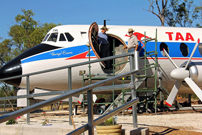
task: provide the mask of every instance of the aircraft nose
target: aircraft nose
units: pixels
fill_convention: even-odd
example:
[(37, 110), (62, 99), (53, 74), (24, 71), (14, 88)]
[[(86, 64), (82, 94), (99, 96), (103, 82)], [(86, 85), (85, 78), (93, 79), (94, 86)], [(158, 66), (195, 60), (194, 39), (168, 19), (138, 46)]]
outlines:
[[(22, 71), (21, 62), (19, 58), (17, 56), (16, 58), (12, 60), (3, 66), (0, 70), (0, 78), (3, 79), (8, 77), (12, 77), (18, 75), (22, 75)], [(13, 85), (17, 87), (19, 86), (21, 82), (21, 78), (18, 78), (14, 79), (3, 81), (9, 84)]]

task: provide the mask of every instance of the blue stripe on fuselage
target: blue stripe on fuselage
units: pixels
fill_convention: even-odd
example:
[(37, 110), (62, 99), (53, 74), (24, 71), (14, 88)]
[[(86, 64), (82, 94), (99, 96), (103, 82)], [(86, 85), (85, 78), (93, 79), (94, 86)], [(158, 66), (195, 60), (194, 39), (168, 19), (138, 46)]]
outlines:
[[(46, 52), (29, 57), (22, 60), (22, 63), (32, 62), (35, 61), (51, 59), (64, 58), (68, 58), (85, 52), (88, 51), (88, 47), (86, 45), (82, 45), (80, 46), (71, 47), (67, 48), (63, 48)], [(185, 58), (182, 54), (180, 50), (180, 44), (183, 42), (163, 42), (168, 46), (169, 50), (169, 54), (171, 57), (184, 58)], [(156, 50), (155, 49), (155, 42), (147, 42), (146, 48), (147, 50), (147, 52)], [(195, 45), (195, 43), (189, 43), (184, 42), (188, 47), (189, 51), (189, 55), (185, 57), (189, 57)], [(160, 45), (162, 42), (157, 42), (157, 47), (158, 57), (165, 57), (161, 54), (160, 49)], [(193, 57), (201, 57), (200, 53), (199, 52), (198, 47)], [(144, 54), (144, 48), (143, 48), (140, 53), (140, 56), (143, 56)], [(91, 56), (94, 57), (95, 57), (95, 55), (93, 51), (91, 49)], [(139, 42), (139, 49), (143, 46), (142, 43)], [(127, 42), (126, 43), (127, 45)]]
[[(168, 52), (171, 58), (172, 57), (183, 58), (190, 57), (192, 51), (195, 45), (195, 43), (178, 42), (164, 42), (168, 47), (170, 49), (168, 49), (169, 51)], [(188, 47), (188, 55), (186, 57), (182, 55), (182, 53), (180, 49), (180, 44), (183, 43), (187, 45)], [(147, 42), (146, 48), (147, 52), (152, 51), (156, 50), (155, 49), (155, 42)], [(157, 42), (157, 50), (158, 54), (157, 57), (164, 57), (161, 53), (160, 49), (160, 45), (162, 42)], [(198, 49), (198, 47), (193, 56), (193, 58), (195, 57), (199, 58), (197, 57), (201, 57), (201, 55)], [(142, 56), (144, 51), (144, 47), (140, 53), (140, 56)], [(142, 45), (143, 44), (139, 45), (142, 46)]]
[[(83, 53), (87, 51), (88, 51), (88, 47), (86, 45), (82, 45), (80, 46), (65, 48), (63, 48), (46, 52), (39, 54), (23, 59), (22, 62), (23, 63), (31, 62), (36, 61), (43, 60), (52, 59), (63, 58), (67, 58)], [(91, 56), (95, 56), (95, 55), (91, 49)]]

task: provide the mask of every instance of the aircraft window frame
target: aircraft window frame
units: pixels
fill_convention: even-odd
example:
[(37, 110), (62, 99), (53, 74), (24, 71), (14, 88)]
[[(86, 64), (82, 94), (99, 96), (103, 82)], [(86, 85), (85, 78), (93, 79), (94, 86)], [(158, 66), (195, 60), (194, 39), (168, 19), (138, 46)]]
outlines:
[(166, 57), (165, 52), (164, 54), (163, 49), (165, 49), (169, 55), (169, 48), (167, 44), (163, 42), (160, 44), (160, 51), (163, 56)]
[[(63, 33), (60, 33), (59, 41), (67, 41)], [(61, 36), (63, 39), (61, 40)], [(63, 36), (63, 37), (62, 36)]]
[(65, 35), (68, 41), (70, 42), (74, 41), (74, 38), (70, 33), (66, 32)]
[(44, 38), (43, 41), (46, 41), (48, 38), (50, 34), (49, 32)]
[(185, 43), (181, 43), (180, 46), (180, 50), (182, 54), (184, 57), (188, 56), (189, 52), (189, 48), (188, 47)]
[[(58, 32), (54, 32), (53, 34), (52, 32), (47, 41), (57, 42), (58, 36)], [(51, 36), (56, 36), (56, 38), (55, 38)]]
[(202, 57), (202, 43), (199, 43), (198, 48), (200, 54)]

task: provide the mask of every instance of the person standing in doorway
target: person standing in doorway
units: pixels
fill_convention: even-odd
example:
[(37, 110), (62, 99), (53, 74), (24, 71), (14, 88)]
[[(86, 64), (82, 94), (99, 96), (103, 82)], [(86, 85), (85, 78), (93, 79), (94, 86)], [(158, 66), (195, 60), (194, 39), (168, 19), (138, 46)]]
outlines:
[[(101, 28), (101, 32), (99, 34), (98, 32), (99, 47), (100, 57), (102, 58), (110, 56), (109, 50), (110, 48), (109, 49), (108, 35), (107, 37), (106, 31), (108, 31), (108, 28), (104, 26)], [(108, 60), (109, 61), (105, 61), (106, 67), (107, 68), (111, 67), (110, 66), (110, 61)]]
[(131, 28), (129, 28), (128, 32), (129, 34), (128, 45), (123, 47), (123, 49), (124, 49), (128, 48), (128, 52), (134, 52), (136, 50), (137, 52), (138, 46), (138, 40), (136, 36), (134, 35), (133, 34), (134, 30)]

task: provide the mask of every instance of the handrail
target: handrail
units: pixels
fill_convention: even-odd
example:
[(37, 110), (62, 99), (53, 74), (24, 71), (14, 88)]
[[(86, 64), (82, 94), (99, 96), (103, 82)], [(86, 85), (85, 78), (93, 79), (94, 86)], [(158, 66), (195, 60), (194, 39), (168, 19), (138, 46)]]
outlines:
[[(88, 100), (88, 124), (82, 128), (80, 129), (83, 131), (88, 128), (89, 134), (94, 134), (94, 130), (93, 125), (94, 125), (93, 116), (92, 94), (93, 89), (99, 86), (103, 85), (107, 83), (123, 77), (126, 76), (131, 75), (131, 80), (132, 84), (134, 82), (134, 78), (132, 78), (133, 74), (139, 71), (139, 69), (135, 68), (137, 70), (134, 70), (135, 65), (134, 66), (134, 62), (135, 60), (137, 64), (138, 62), (139, 56), (136, 56), (137, 54), (134, 52), (129, 52), (131, 53), (127, 53), (114, 56), (107, 57), (90, 61), (83, 62), (70, 65), (40, 71), (17, 76), (0, 79), (0, 81), (3, 81), (17, 78), (22, 77), (26, 77), (27, 87), (27, 97), (29, 96), (29, 88), (30, 86), (29, 79), (31, 75), (41, 74), (43, 73), (50, 72), (63, 69), (68, 69), (68, 81), (70, 85), (68, 85), (68, 92), (53, 98), (40, 102), (31, 106), (29, 106), (29, 100), (27, 99), (27, 107), (7, 114), (0, 117), (0, 123), (11, 119), (24, 114), (27, 113), (27, 122), (29, 125), (30, 121), (29, 112), (31, 112), (39, 108), (58, 102), (67, 98), (69, 98), (69, 104), (71, 107), (71, 100), (72, 96), (81, 94), (82, 93), (87, 92)], [(130, 56), (131, 61), (130, 62), (130, 71), (101, 81), (89, 85), (75, 90), (71, 90), (71, 86), (72, 81), (71, 76), (72, 75), (71, 70), (72, 67), (80, 66), (93, 63), (109, 60), (122, 57), (127, 57), (125, 56)], [(137, 128), (137, 118), (136, 113), (133, 113), (133, 119), (134, 127)], [(70, 106), (69, 108), (70, 113), (69, 116), (69, 121), (71, 121), (71, 114), (72, 110)], [(134, 104), (133, 107), (133, 112), (137, 112)], [(133, 96), (134, 94), (132, 96), (134, 100), (137, 96)], [(136, 57), (136, 61), (134, 58)], [(71, 122), (69, 123), (71, 126)], [(135, 91), (135, 89), (132, 90)]]
[[(94, 122), (93, 126), (95, 126), (99, 124), (105, 120), (115, 115), (123, 110), (124, 110), (135, 104), (139, 102), (139, 98), (136, 98), (132, 100), (123, 105), (122, 105), (119, 107), (105, 114), (94, 120)], [(80, 134), (88, 130), (87, 124), (84, 125), (77, 129), (65, 135), (71, 135)]]
[(103, 58), (89, 61), (78, 63), (70, 65), (60, 67), (51, 69), (44, 70), (35, 72), (22, 75), (18, 75), (13, 77), (9, 77), (2, 79), (0, 79), (0, 81), (4, 81), (12, 79), (16, 79), (17, 78), (29, 76), (33, 75), (40, 74), (48, 72), (50, 72), (63, 69), (75, 67), (85, 65), (87, 64), (99, 62), (113, 59), (123, 57), (134, 55), (134, 52), (131, 52), (123, 54), (107, 57)]
[(13, 118), (15, 118), (26, 113), (32, 112), (33, 111), (37, 109), (48, 105), (53, 103), (58, 102), (62, 100), (73, 96), (76, 95), (80, 94), (87, 91), (92, 90), (92, 89), (105, 84), (105, 83), (113, 81), (119, 78), (121, 78), (128, 75), (133, 74), (139, 71), (140, 70), (133, 70), (110, 78), (94, 83), (90, 85), (88, 85), (84, 87), (74, 90), (59, 96), (49, 99), (27, 107), (10, 113), (2, 116), (0, 118), (0, 123), (4, 122)]
[[(32, 94), (24, 95), (14, 96), (6, 97), (2, 97), (1, 96), (0, 101), (7, 100), (11, 100), (23, 98), (28, 98), (39, 97), (44, 96), (57, 95), (67, 93), (70, 91), (68, 90), (65, 90), (61, 91), (55, 91), (43, 93)], [(133, 87), (135, 87), (131, 84), (120, 84), (120, 85), (104, 86), (95, 88), (94, 90), (93, 88), (93, 92), (98, 91), (105, 91), (103, 90), (111, 91), (115, 89), (117, 90), (124, 89), (129, 89)], [(74, 88), (73, 90), (75, 90)]]

